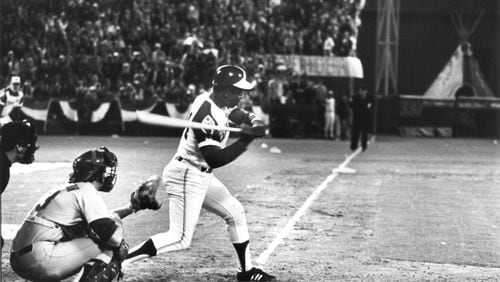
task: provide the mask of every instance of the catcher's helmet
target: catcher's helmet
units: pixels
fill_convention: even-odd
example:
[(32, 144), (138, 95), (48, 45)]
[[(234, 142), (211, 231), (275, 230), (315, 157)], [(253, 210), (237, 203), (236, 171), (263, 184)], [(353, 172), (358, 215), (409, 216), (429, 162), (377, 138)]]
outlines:
[(34, 153), (39, 147), (36, 143), (37, 140), (36, 129), (35, 125), (27, 120), (23, 120), (21, 121), (11, 122), (4, 125), (1, 129), (1, 147), (4, 152), (10, 151), (15, 149), (17, 154), (17, 162), (28, 164), (34, 162)]
[(73, 171), (70, 175), (69, 183), (82, 182), (88, 182), (97, 181), (102, 183), (102, 188), (98, 190), (105, 192), (108, 192), (112, 190), (116, 182), (116, 176), (117, 159), (116, 155), (103, 146), (99, 147), (101, 148), (88, 150), (76, 158), (73, 163)]
[(244, 90), (250, 90), (254, 88), (254, 87), (251, 83), (247, 81), (246, 76), (246, 72), (241, 68), (237, 66), (233, 65), (222, 65), (216, 69), (213, 82), (214, 86), (223, 85), (229, 85)]

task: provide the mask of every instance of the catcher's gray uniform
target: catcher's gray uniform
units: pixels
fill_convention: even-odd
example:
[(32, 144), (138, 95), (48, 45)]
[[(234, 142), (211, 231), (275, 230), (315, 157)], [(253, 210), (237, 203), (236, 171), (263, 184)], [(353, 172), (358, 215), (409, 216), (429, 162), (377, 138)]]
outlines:
[(112, 256), (112, 251), (102, 251), (97, 244), (88, 235), (89, 223), (101, 218), (112, 217), (102, 198), (92, 184), (86, 183), (72, 183), (62, 187), (58, 187), (46, 193), (29, 213), (13, 241), (10, 260), (12, 267), (18, 275), (26, 279), (35, 280), (60, 279), (71, 276), (79, 271), (83, 264), (91, 259), (99, 257), (102, 261), (109, 262)]
[(87, 151), (77, 157), (73, 163), (73, 172), (70, 176), (69, 184), (55, 188), (45, 194), (28, 214), (13, 241), (10, 259), (13, 270), (20, 276), (26, 279), (33, 280), (51, 281), (65, 279), (83, 269), (80, 281), (93, 281), (106, 282), (121, 275), (121, 263), (127, 255), (128, 247), (123, 238), (123, 230), (120, 218), (124, 218), (134, 212), (143, 209), (157, 209), (161, 208), (161, 202), (156, 197), (156, 192), (160, 182), (158, 176), (152, 176), (131, 193), (130, 203), (125, 207), (109, 211), (98, 192), (110, 192), (115, 185), (117, 160), (116, 155), (103, 146), (99, 148)]

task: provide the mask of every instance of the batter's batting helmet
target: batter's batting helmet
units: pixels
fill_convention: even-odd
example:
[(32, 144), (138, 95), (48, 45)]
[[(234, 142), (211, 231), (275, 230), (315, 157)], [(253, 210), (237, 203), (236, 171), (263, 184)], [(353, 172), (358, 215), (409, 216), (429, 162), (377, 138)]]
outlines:
[(216, 69), (213, 82), (214, 86), (222, 85), (226, 85), (233, 86), (240, 89), (245, 90), (250, 90), (254, 88), (254, 87), (251, 83), (247, 81), (246, 72), (241, 68), (237, 66), (233, 65), (222, 65)]
[(23, 120), (21, 121), (11, 122), (4, 125), (1, 129), (1, 147), (4, 152), (10, 151), (15, 149), (18, 154), (18, 161), (21, 163), (32, 163), (34, 160), (34, 153), (39, 147), (36, 143), (37, 140), (36, 129), (35, 125), (27, 120)]
[(111, 191), (115, 185), (117, 176), (116, 171), (117, 163), (117, 159), (116, 155), (103, 146), (99, 148), (86, 151), (75, 159), (73, 163), (73, 173), (71, 173), (69, 183), (82, 182), (91, 182), (95, 180), (99, 182), (103, 185), (100, 191), (107, 192)]

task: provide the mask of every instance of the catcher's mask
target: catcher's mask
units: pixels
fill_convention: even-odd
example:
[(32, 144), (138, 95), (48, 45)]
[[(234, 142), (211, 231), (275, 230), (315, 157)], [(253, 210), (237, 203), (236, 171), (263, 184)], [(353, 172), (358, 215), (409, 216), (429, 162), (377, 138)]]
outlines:
[(70, 174), (70, 183), (81, 182), (88, 182), (97, 181), (102, 184), (100, 191), (104, 192), (108, 192), (112, 190), (116, 182), (116, 176), (117, 159), (116, 155), (103, 146), (99, 148), (86, 151), (75, 159), (73, 163), (73, 173)]
[(11, 122), (4, 125), (1, 130), (1, 147), (4, 152), (7, 152), (15, 149), (16, 155), (14, 160), (24, 164), (31, 164), (34, 160), (34, 156), (35, 152), (39, 147), (36, 143), (37, 140), (36, 129), (35, 125), (27, 120), (23, 120), (21, 121)]

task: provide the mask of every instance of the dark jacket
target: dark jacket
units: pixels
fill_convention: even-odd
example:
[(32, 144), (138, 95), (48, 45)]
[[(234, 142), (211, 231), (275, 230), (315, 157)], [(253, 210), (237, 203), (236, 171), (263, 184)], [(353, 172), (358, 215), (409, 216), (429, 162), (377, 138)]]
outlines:
[(1, 176), (0, 183), (1, 193), (3, 193), (3, 192), (7, 186), (8, 183), (10, 178), (10, 172), (11, 162), (3, 151), (4, 150), (0, 150), (0, 164)]

